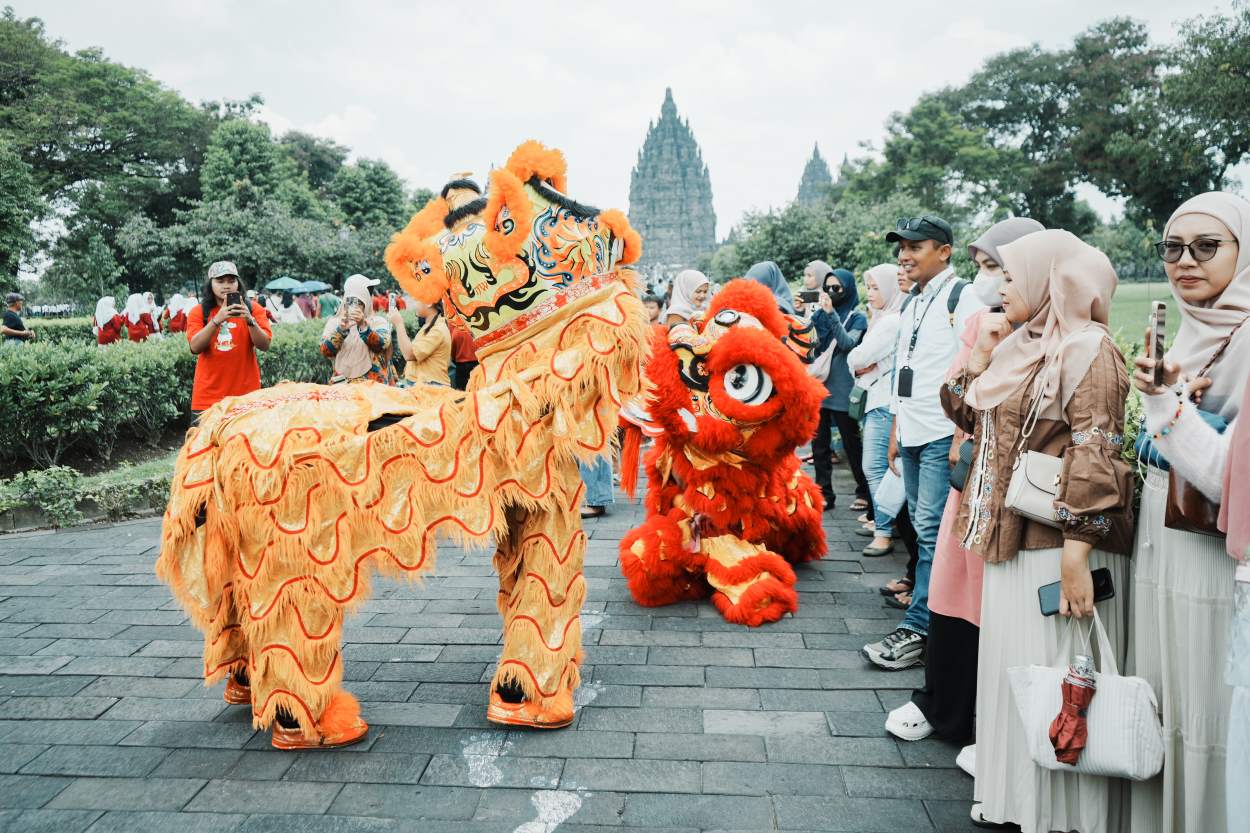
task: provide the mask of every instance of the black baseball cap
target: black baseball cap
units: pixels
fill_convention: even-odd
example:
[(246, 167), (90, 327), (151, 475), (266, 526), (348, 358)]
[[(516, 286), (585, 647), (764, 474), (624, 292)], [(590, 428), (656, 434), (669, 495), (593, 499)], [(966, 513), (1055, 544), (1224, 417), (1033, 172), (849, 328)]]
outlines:
[(941, 244), (953, 245), (953, 230), (950, 224), (942, 218), (934, 215), (925, 215), (918, 217), (899, 219), (896, 223), (895, 229), (886, 234), (886, 242), (896, 243), (903, 240), (915, 241), (928, 240), (933, 240)]

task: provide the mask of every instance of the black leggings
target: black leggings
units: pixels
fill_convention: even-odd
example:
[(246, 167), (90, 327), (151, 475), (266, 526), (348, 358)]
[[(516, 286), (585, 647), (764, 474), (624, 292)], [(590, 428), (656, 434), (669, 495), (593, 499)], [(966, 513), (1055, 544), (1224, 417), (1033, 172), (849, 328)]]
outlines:
[(933, 727), (936, 735), (949, 742), (962, 745), (972, 742), (975, 730), (975, 714), (977, 679), (979, 628), (962, 619), (931, 612), (926, 650), (925, 677), (924, 687), (914, 691), (911, 699)]
[(841, 437), (846, 457), (856, 483), (856, 497), (870, 501), (868, 513), (872, 512), (870, 491), (862, 466), (863, 447), (858, 422), (850, 418), (848, 412), (822, 408), (817, 431), (812, 442), (813, 462), (817, 484), (823, 491), (832, 492), (832, 466), (830, 459), (832, 448), (832, 431), (835, 425)]

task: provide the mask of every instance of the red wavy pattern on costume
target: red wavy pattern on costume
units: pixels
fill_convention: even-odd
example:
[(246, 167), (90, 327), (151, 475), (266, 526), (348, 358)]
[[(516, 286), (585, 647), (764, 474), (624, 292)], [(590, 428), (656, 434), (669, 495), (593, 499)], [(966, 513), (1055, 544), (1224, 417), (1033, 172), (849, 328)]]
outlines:
[(606, 430), (600, 419), (599, 410), (596, 406), (593, 410), (594, 422), (599, 431), (600, 438), (598, 444), (592, 445), (582, 442), (579, 438), (578, 445), (588, 450), (595, 451), (601, 451), (607, 443), (608, 437)]
[(572, 549), (579, 539), (586, 539), (587, 537), (584, 531), (579, 529), (575, 533), (566, 548), (564, 556), (561, 557), (554, 542), (546, 533), (540, 532), (532, 533), (523, 538), (517, 547), (522, 549), (530, 540), (540, 540), (549, 546), (553, 557), (561, 567), (571, 558)]
[[(412, 492), (413, 486), (411, 483), (407, 489), (405, 505), (408, 507), (408, 520), (402, 527), (396, 528), (392, 528), (383, 520), (380, 521), (382, 527), (388, 532), (392, 534), (401, 534), (407, 531), (412, 525), (416, 517), (414, 508), (412, 502)], [(336, 523), (336, 536), (337, 534), (337, 521)], [(346, 517), (345, 513), (340, 517)]]
[(206, 678), (214, 674), (224, 668), (235, 664), (239, 662), (246, 662), (249, 658), (245, 655), (241, 655), (219, 663), (210, 669), (206, 664), (204, 675)]
[(514, 623), (522, 621), (531, 623), (539, 636), (539, 640), (549, 653), (559, 653), (564, 647), (567, 641), (569, 628), (575, 623), (579, 622), (579, 618), (575, 616), (568, 619), (561, 633), (561, 643), (557, 646), (552, 646), (547, 643), (540, 624), (535, 618), (524, 614), (520, 614), (513, 617), (507, 626), (510, 630)]
[(408, 434), (417, 444), (425, 448), (431, 448), (441, 444), (446, 438), (447, 434), (447, 430), (445, 421), (444, 410), (446, 403), (439, 405), (438, 413), (440, 433), (439, 437), (428, 443), (423, 441), (402, 422), (396, 424), (403, 432)]
[(518, 478), (509, 478), (500, 482), (496, 487), (496, 492), (510, 484), (514, 485), (528, 496), (536, 500), (546, 497), (551, 491), (554, 481), (551, 470), (552, 458), (554, 454), (554, 448), (549, 448), (544, 459), (544, 485), (542, 491), (538, 493), (531, 492)]
[(219, 447), (223, 450), (232, 442), (239, 440), (243, 443), (248, 454), (254, 464), (259, 468), (269, 470), (275, 467), (279, 462), (285, 443), (292, 434), (303, 431), (312, 432), (316, 437), (316, 442), (320, 443), (323, 439), (321, 433), (316, 428), (309, 426), (297, 426), (289, 429), (283, 433), (279, 441), (272, 460), (267, 464), (261, 462), (257, 457), (251, 444), (246, 434), (242, 433), (235, 434), (226, 439)]
[(312, 497), (315, 491), (321, 488), (322, 483), (314, 483), (308, 490), (305, 496), (305, 511), (303, 523), (301, 527), (293, 529), (288, 529), (279, 522), (276, 516), (271, 515), (274, 520), (274, 526), (281, 532), (290, 535), (299, 535), (306, 531), (310, 522)]
[[(546, 595), (549, 607), (556, 608), (561, 608), (570, 600), (569, 591), (579, 578), (584, 578), (584, 574), (580, 571), (571, 578), (564, 590), (564, 601), (556, 602), (553, 597), (550, 586), (546, 580), (540, 575), (528, 570), (521, 581), (531, 578), (535, 579), (541, 584)], [(508, 606), (509, 611), (520, 603), (521, 596), (518, 592)]]
[(210, 625), (215, 622), (221, 611), (226, 599), (227, 593), (233, 586), (234, 582), (226, 582), (223, 585), (217, 606), (213, 614), (208, 620)]
[(258, 654), (274, 651), (284, 651), (292, 657), (300, 673), (311, 685), (320, 686), (326, 683), (341, 660), (341, 651), (336, 653), (325, 674), (320, 680), (314, 680), (305, 670), (299, 657), (289, 646), (278, 643), (271, 643), (259, 649)]
[(353, 580), (351, 589), (346, 596), (338, 597), (316, 576), (300, 576), (289, 579), (278, 588), (270, 602), (258, 616), (248, 609), (248, 617), (254, 621), (259, 621), (267, 617), (277, 603), (286, 587), (302, 581), (313, 581), (332, 600), (340, 604), (348, 602), (356, 595), (360, 581), (359, 573), (361, 564), (364, 560), (377, 553), (384, 553), (401, 569), (407, 572), (415, 572), (423, 567), (428, 557), (428, 544), (430, 535), (438, 525), (444, 522), (452, 522), (464, 529), (466, 533), (473, 537), (484, 537), (494, 525), (494, 506), (486, 528), (480, 532), (475, 531), (457, 517), (450, 515), (444, 516), (432, 522), (427, 528), (422, 538), (421, 556), (417, 563), (411, 566), (405, 564), (388, 548), (382, 546), (371, 548), (356, 559), (353, 569)]
[(228, 632), (241, 629), (241, 625), (237, 624), (232, 624), (223, 627), (216, 637), (215, 636), (209, 644), (213, 648)]
[(544, 698), (552, 697), (559, 692), (559, 682), (552, 691), (547, 691), (542, 688), (534, 672), (525, 662), (515, 659), (508, 659), (500, 663), (500, 670), (507, 666), (517, 666), (523, 669), (532, 681), (535, 688), (540, 694)]
[(253, 718), (258, 719), (267, 709), (269, 704), (275, 696), (282, 695), (288, 696), (295, 700), (304, 711), (309, 722), (315, 726), (317, 720), (308, 704), (298, 695), (286, 689), (277, 688), (272, 690), (258, 709), (254, 705), (253, 710)]

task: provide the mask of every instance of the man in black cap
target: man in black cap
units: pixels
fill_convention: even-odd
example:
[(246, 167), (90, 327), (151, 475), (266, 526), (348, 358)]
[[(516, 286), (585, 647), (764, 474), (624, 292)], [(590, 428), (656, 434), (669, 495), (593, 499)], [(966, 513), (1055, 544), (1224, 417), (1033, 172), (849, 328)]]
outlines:
[(20, 315), (24, 300), (23, 296), (17, 292), (10, 292), (5, 296), (6, 308), (3, 313), (3, 319), (0, 325), (0, 335), (3, 335), (5, 345), (22, 345), (35, 338), (35, 332), (26, 327)]
[(909, 512), (918, 539), (919, 553), (911, 603), (900, 626), (881, 641), (865, 645), (860, 652), (868, 661), (883, 669), (898, 670), (922, 663), (929, 625), (928, 585), (939, 528), (950, 485), (948, 457), (955, 428), (944, 412), (938, 396), (949, 366), (959, 349), (959, 338), (969, 317), (983, 306), (973, 292), (963, 292), (966, 282), (959, 280), (950, 266), (953, 238), (951, 224), (933, 214), (899, 220), (885, 238), (898, 246), (898, 264), (915, 285), (901, 309), (892, 408), (896, 418), (890, 450), (891, 469), (901, 464)]

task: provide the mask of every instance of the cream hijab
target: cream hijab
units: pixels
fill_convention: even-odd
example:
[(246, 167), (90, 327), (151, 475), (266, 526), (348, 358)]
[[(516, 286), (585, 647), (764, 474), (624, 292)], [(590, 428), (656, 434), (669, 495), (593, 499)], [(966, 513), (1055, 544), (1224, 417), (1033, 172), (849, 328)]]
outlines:
[[(1184, 202), (1172, 215), (1165, 230), (1165, 238), (1178, 217), (1190, 214), (1204, 214), (1221, 221), (1238, 241), (1239, 250), (1233, 279), (1221, 294), (1206, 306), (1189, 305), (1172, 291), (1181, 316), (1180, 328), (1173, 344), (1166, 354), (1169, 360), (1180, 364), (1183, 373), (1193, 375), (1200, 371), (1238, 323), (1250, 316), (1250, 202), (1227, 192), (1207, 192)], [(1203, 393), (1203, 409), (1216, 412), (1230, 421), (1236, 417), (1245, 392), (1250, 361), (1250, 322), (1239, 328), (1221, 358), (1208, 372), (1213, 384)]]
[(864, 272), (865, 285), (870, 278), (876, 284), (878, 293), (883, 297), (884, 305), (881, 310), (872, 309), (869, 325), (869, 330), (887, 314), (898, 311), (904, 296), (899, 289), (897, 264), (884, 263), (870, 268)]
[(116, 307), (115, 298), (112, 296), (103, 296), (98, 300), (93, 318), (94, 318), (94, 328), (98, 333), (98, 329), (110, 322), (118, 313)]
[(127, 320), (132, 324), (137, 324), (144, 313), (148, 311), (148, 305), (143, 295), (138, 293), (132, 293), (127, 299), (124, 314)]
[(964, 400), (979, 410), (990, 410), (1006, 400), (1039, 365), (1047, 368), (1039, 384), (1040, 418), (1064, 420), (1064, 409), (1110, 335), (1107, 325), (1111, 301), (1118, 280), (1107, 256), (1065, 230), (1049, 230), (1033, 233), (1001, 247), (1002, 265), (1027, 303), (1032, 317), (995, 348), (988, 368), (969, 387)]
[(679, 272), (675, 277), (672, 289), (672, 298), (667, 308), (666, 315), (678, 315), (687, 321), (698, 312), (705, 308), (706, 302), (702, 305), (696, 306), (693, 300), (693, 294), (699, 287), (709, 284), (709, 280), (704, 273), (693, 269), (689, 269)]

